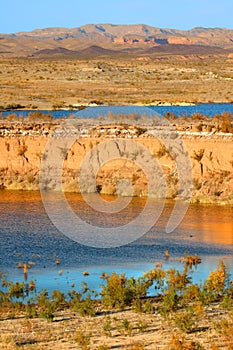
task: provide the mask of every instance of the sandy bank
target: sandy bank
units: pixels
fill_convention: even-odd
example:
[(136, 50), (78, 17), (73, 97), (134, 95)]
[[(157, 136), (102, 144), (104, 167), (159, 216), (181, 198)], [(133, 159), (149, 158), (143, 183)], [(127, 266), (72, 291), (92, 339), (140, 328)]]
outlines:
[[(46, 158), (45, 147), (49, 140), (61, 150), (55, 156), (52, 168), (56, 168), (56, 160), (62, 156), (64, 161), (62, 173), (62, 180), (63, 190), (70, 192), (79, 192), (78, 173), (80, 166), (88, 154), (90, 163), (96, 162), (97, 169), (96, 186), (88, 182), (89, 173), (85, 182), (85, 191), (90, 193), (97, 190), (104, 194), (117, 194), (117, 184), (122, 179), (129, 180), (134, 187), (134, 196), (148, 196), (148, 186), (145, 174), (138, 164), (144, 161), (140, 148), (146, 149), (160, 166), (166, 185), (166, 190), (154, 192), (153, 197), (163, 197), (177, 199), (187, 198), (185, 191), (179, 191), (179, 171), (178, 156), (189, 159), (191, 166), (191, 173), (186, 175), (187, 168), (183, 168), (180, 173), (190, 178), (193, 183), (191, 202), (233, 204), (233, 135), (212, 129), (211, 131), (204, 127), (199, 132), (196, 125), (178, 125), (175, 130), (174, 127), (160, 126), (140, 127), (127, 124), (123, 125), (105, 125), (88, 128), (81, 125), (79, 130), (77, 139), (66, 153), (67, 140), (62, 138), (62, 133), (55, 129), (59, 126), (54, 123), (0, 124), (0, 184), (2, 189), (39, 190), (39, 176), (41, 160)], [(108, 162), (103, 163), (95, 157), (100, 144), (103, 152), (110, 152)], [(125, 152), (114, 150), (114, 160), (111, 156), (109, 142), (111, 141), (118, 146), (126, 147)], [(129, 140), (136, 145), (136, 151), (127, 149)], [(124, 190), (121, 195), (129, 196), (128, 192)], [(169, 146), (165, 146), (166, 140), (170, 140)], [(63, 140), (61, 144), (56, 144), (58, 139)], [(133, 158), (127, 155), (134, 152)], [(55, 189), (52, 185), (47, 184), (49, 188)], [(177, 144), (181, 148), (177, 151)]]

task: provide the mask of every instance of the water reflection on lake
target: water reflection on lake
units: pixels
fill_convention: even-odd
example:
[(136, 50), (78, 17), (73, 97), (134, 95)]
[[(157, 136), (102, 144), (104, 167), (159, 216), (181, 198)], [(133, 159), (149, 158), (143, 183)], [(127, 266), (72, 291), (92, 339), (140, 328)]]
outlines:
[[(16, 267), (19, 261), (28, 263), (30, 260), (36, 264), (29, 270), (29, 280), (36, 278), (38, 287), (52, 289), (59, 288), (65, 291), (69, 290), (72, 283), (78, 286), (84, 278), (82, 273), (86, 269), (91, 275), (85, 279), (93, 288), (97, 288), (101, 281), (99, 277), (103, 271), (110, 273), (111, 271), (124, 272), (128, 275), (140, 276), (145, 270), (153, 268), (155, 262), (162, 261), (164, 268), (174, 265), (181, 267), (175, 258), (182, 256), (187, 251), (191, 254), (199, 254), (202, 258), (202, 263), (193, 274), (193, 279), (199, 281), (208, 275), (210, 268), (214, 269), (222, 258), (232, 274), (233, 272), (233, 207), (206, 205), (190, 205), (187, 213), (179, 227), (169, 234), (165, 233), (165, 226), (171, 213), (174, 203), (166, 202), (163, 212), (158, 221), (148, 233), (133, 243), (118, 248), (100, 249), (84, 246), (71, 240), (56, 229), (50, 221), (44, 209), (39, 192), (0, 191), (0, 271), (8, 274), (9, 279), (18, 280), (23, 279), (23, 270)], [(121, 225), (130, 220), (141, 212), (145, 204), (146, 199), (140, 198), (134, 198), (128, 207), (124, 210), (124, 215), (116, 214), (102, 216), (85, 204), (81, 196), (77, 194), (68, 194), (67, 197), (71, 207), (83, 219), (96, 224), (109, 226), (113, 224)], [(172, 258), (170, 261), (165, 261), (164, 250), (168, 249)], [(59, 257), (60, 265), (56, 266), (56, 257)], [(112, 200), (112, 197), (105, 197), (106, 200)], [(58, 203), (54, 202), (54, 206), (59, 207)]]

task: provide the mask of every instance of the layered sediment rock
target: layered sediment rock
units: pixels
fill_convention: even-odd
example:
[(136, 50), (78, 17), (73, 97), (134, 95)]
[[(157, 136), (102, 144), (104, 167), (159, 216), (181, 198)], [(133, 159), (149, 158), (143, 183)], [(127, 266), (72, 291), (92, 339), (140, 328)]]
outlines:
[[(181, 198), (187, 199), (187, 193), (179, 188), (180, 177), (188, 176), (193, 184), (192, 201), (210, 202), (233, 203), (233, 137), (231, 133), (209, 132), (198, 132), (182, 126), (178, 132), (166, 126), (152, 127), (141, 127), (129, 125), (110, 125), (96, 126), (91, 128), (81, 127), (71, 147), (68, 147), (68, 139), (60, 134), (55, 124), (35, 125), (37, 124), (17, 125), (8, 125), (0, 128), (0, 147), (1, 151), (0, 162), (0, 185), (2, 189), (39, 190), (39, 176), (42, 159), (46, 165), (45, 159), (49, 157), (48, 142), (53, 146), (52, 140), (58, 140), (53, 153), (53, 164), (48, 164), (48, 177), (46, 185), (48, 189), (57, 189), (51, 179), (58, 162), (62, 162), (62, 173), (61, 177), (63, 190), (71, 192), (93, 192), (97, 191), (106, 194), (113, 194), (142, 196), (153, 195), (154, 197)], [(185, 174), (188, 168), (179, 169), (180, 164), (177, 157), (186, 158), (191, 162), (191, 173)], [(152, 189), (148, 189), (148, 176), (154, 179)], [(82, 164), (82, 179), (78, 181)], [(97, 178), (93, 183), (93, 176)], [(128, 187), (127, 183), (133, 185)], [(165, 142), (169, 139), (169, 144)]]

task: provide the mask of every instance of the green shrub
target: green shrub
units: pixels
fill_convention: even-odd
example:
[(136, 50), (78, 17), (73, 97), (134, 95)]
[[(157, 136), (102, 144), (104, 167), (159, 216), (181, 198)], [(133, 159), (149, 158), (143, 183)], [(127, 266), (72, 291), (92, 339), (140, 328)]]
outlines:
[(42, 306), (44, 307), (41, 307), (39, 312), (39, 316), (46, 319), (48, 321), (52, 322), (54, 318), (55, 314), (54, 316), (54, 309), (52, 303), (49, 301), (48, 301)]
[(127, 279), (124, 274), (119, 275), (114, 273), (107, 279), (106, 284), (102, 286), (101, 294), (103, 303), (107, 306), (123, 309), (125, 307), (131, 305), (134, 301), (146, 296), (149, 288), (155, 283), (157, 287), (161, 287), (163, 285), (164, 281), (165, 272), (160, 269), (154, 269), (145, 274), (137, 279), (132, 277)]
[(102, 287), (102, 291), (101, 294), (103, 298), (103, 301), (106, 306), (109, 306), (119, 308), (123, 308), (128, 305), (130, 305), (131, 301), (133, 297), (132, 291), (127, 285), (127, 279), (124, 274), (118, 275), (114, 272), (107, 280), (107, 285)]
[(87, 334), (80, 330), (77, 330), (75, 336), (74, 340), (78, 345), (79, 346), (84, 350), (88, 350), (89, 348), (91, 336), (92, 336), (91, 333), (89, 333)]
[(33, 122), (48, 122), (53, 120), (53, 116), (51, 114), (43, 113), (39, 111), (35, 111), (37, 112), (30, 112), (28, 115), (28, 121)]
[(191, 280), (191, 278), (187, 273), (187, 266), (184, 266), (184, 268), (182, 274), (180, 271), (173, 269), (169, 269), (167, 272), (166, 280), (168, 287), (169, 290), (174, 289), (174, 291), (181, 293), (183, 293), (185, 290), (188, 284), (190, 284)]
[(10, 299), (13, 298), (21, 299), (23, 300), (28, 296), (29, 292), (29, 288), (28, 284), (27, 284), (23, 282), (22, 283), (16, 282), (15, 283), (9, 282), (8, 296)]
[(103, 325), (103, 331), (105, 335), (111, 337), (111, 327), (112, 329), (111, 322), (111, 318), (109, 317), (108, 316)]
[(33, 318), (37, 317), (37, 313), (35, 305), (27, 304), (25, 307), (26, 318)]
[(176, 326), (182, 331), (186, 333), (190, 333), (192, 331), (195, 324), (194, 314), (192, 311), (188, 310), (183, 310), (185, 311), (177, 312), (176, 312), (173, 318), (173, 320)]
[(121, 326), (124, 331), (128, 333), (129, 336), (131, 336), (132, 332), (132, 326), (128, 320), (126, 319), (124, 319)]
[(87, 298), (82, 299), (81, 296), (82, 295), (78, 295), (76, 299), (71, 301), (73, 302), (71, 304), (73, 309), (82, 316), (89, 316), (94, 317), (96, 314), (96, 309), (94, 305), (94, 301), (91, 298), (90, 294), (88, 293), (86, 297)]
[(155, 309), (152, 303), (148, 300), (143, 304), (143, 308), (142, 309), (144, 313), (154, 313)]
[(145, 321), (141, 320), (139, 320), (139, 322), (137, 324), (137, 328), (138, 328), (140, 332), (144, 332), (148, 327), (148, 325)]
[(54, 314), (55, 308), (53, 304), (49, 299), (47, 290), (45, 288), (40, 294), (36, 295), (36, 299), (39, 311), (39, 316), (49, 321), (52, 321), (55, 315)]
[(98, 350), (110, 350), (110, 347), (106, 346), (108, 345), (102, 344), (104, 345), (100, 345), (97, 349)]
[(167, 317), (170, 312), (175, 311), (178, 305), (179, 298), (174, 289), (172, 289), (167, 292), (164, 297), (160, 307), (159, 310), (160, 314), (164, 317)]
[(231, 295), (224, 295), (223, 299), (222, 300), (221, 306), (226, 309), (228, 310), (232, 310), (233, 308), (233, 299)]
[(53, 291), (50, 299), (52, 303), (54, 310), (60, 310), (64, 308), (65, 305), (66, 307), (66, 298), (64, 294), (65, 293), (62, 293), (58, 290), (54, 290), (56, 291)]
[(227, 275), (226, 268), (223, 262), (221, 261), (220, 261), (216, 270), (215, 271), (211, 271), (204, 284), (203, 289), (204, 296), (206, 300), (206, 302), (216, 301), (219, 297), (223, 296), (224, 292), (227, 288)]

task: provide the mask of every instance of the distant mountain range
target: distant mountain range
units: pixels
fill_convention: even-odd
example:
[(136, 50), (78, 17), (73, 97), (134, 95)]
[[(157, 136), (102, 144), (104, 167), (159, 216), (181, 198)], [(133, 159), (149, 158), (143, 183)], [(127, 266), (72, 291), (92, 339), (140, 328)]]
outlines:
[(142, 24), (138, 25), (123, 25), (101, 24), (97, 25), (91, 24), (80, 27), (71, 29), (63, 28), (51, 28), (39, 29), (29, 32), (21, 32), (13, 34), (0, 34), (0, 56), (4, 57), (15, 56), (13, 57), (21, 56), (25, 57), (30, 56), (77, 56), (102, 56), (119, 54), (123, 55), (154, 54), (224, 54), (233, 53), (233, 30), (221, 28), (207, 28), (197, 27), (186, 31), (182, 30), (157, 28)]

